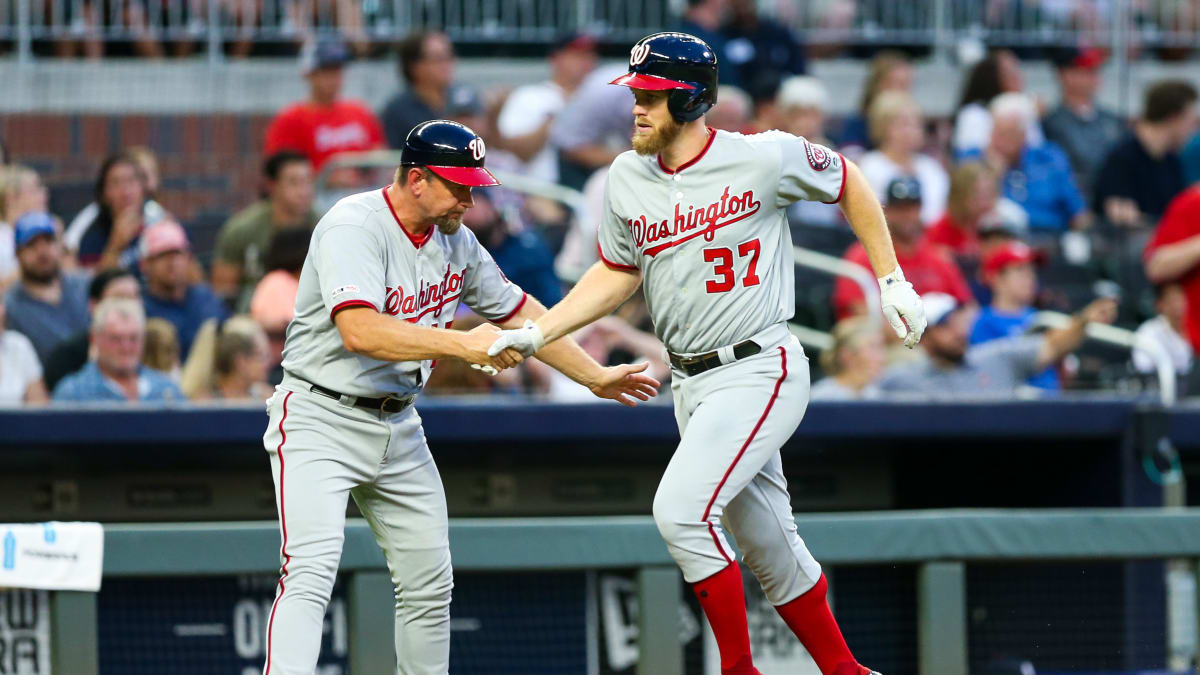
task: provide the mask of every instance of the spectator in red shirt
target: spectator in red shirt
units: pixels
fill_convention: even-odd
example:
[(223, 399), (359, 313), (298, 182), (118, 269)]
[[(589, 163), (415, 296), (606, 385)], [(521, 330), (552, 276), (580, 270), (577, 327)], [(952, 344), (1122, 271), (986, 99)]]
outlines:
[(981, 163), (967, 163), (956, 168), (951, 175), (947, 209), (940, 219), (929, 226), (927, 237), (930, 243), (944, 247), (962, 265), (964, 261), (976, 265), (980, 257), (979, 229), (982, 221), (996, 209), (998, 198), (998, 179), (993, 171)]
[[(892, 180), (886, 188), (884, 211), (892, 237), (899, 263), (908, 279), (919, 294), (934, 292), (947, 293), (964, 305), (973, 303), (973, 298), (962, 272), (944, 251), (930, 243), (925, 236), (921, 218), (921, 185), (914, 177), (903, 175)], [(846, 277), (839, 277), (835, 285), (833, 301), (838, 320), (866, 312), (865, 298), (859, 286)], [(871, 270), (865, 249), (858, 243), (854, 243), (842, 258)]]
[(1200, 184), (1195, 184), (1171, 201), (1144, 253), (1145, 272), (1149, 280), (1156, 284), (1178, 282), (1184, 289), (1187, 304), (1184, 326), (1189, 341), (1195, 351), (1200, 352)]
[[(283, 150), (295, 150), (307, 156), (317, 172), (333, 156), (339, 153), (365, 151), (384, 147), (383, 127), (372, 111), (359, 101), (339, 100), (343, 79), (343, 67), (351, 58), (344, 43), (333, 41), (320, 41), (306, 46), (301, 55), (301, 69), (310, 86), (310, 99), (286, 107), (275, 116), (266, 132), (264, 155), (269, 156)], [(356, 172), (331, 177), (330, 183), (339, 186), (354, 185), (358, 183)]]

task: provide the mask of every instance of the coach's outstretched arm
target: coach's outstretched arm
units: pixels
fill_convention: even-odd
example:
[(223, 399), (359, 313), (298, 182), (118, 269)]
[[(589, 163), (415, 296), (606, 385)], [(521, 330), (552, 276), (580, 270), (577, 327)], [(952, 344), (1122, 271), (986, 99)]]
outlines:
[(882, 311), (899, 338), (904, 339), (904, 345), (912, 349), (919, 341), (927, 325), (922, 303), (912, 286), (904, 277), (896, 256), (891, 237), (880, 203), (860, 169), (852, 162), (845, 160), (846, 184), (841, 203), (841, 208), (858, 239), (863, 244), (880, 286)]
[[(531, 351), (534, 356), (590, 390), (597, 397), (614, 400), (626, 406), (636, 406), (636, 400), (646, 401), (657, 394), (659, 381), (643, 372), (649, 367), (649, 363), (629, 364), (605, 367), (598, 363), (589, 355), (568, 335), (547, 343), (543, 339), (541, 347)], [(493, 337), (499, 338), (510, 333), (520, 334), (527, 331), (521, 330), (524, 325), (533, 326), (535, 320), (540, 322), (551, 313), (565, 314), (564, 308), (570, 301), (570, 295), (548, 312), (536, 299), (529, 297), (517, 314), (500, 326), (507, 331)], [(607, 314), (609, 309), (579, 324), (581, 326)], [(613, 305), (613, 309), (631, 294), (632, 289)], [(510, 355), (514, 350), (510, 348), (503, 350)]]
[(525, 356), (532, 355), (546, 345), (610, 313), (633, 294), (641, 282), (641, 272), (612, 269), (602, 262), (596, 262), (562, 301), (534, 321), (526, 321), (522, 327), (516, 330), (506, 330), (497, 338), (488, 351), (488, 355), (498, 355), (508, 349), (513, 349)]

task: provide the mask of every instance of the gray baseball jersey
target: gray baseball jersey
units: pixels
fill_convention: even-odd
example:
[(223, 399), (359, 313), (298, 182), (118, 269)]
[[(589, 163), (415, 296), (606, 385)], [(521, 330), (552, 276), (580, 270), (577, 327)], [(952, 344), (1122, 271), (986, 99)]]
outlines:
[(799, 200), (839, 202), (845, 183), (844, 158), (828, 148), (780, 131), (748, 135), (710, 130), (708, 144), (697, 157), (671, 172), (656, 158), (625, 152), (614, 161), (608, 178), (603, 219), (599, 228), (600, 256), (610, 267), (643, 271), (643, 288), (656, 331), (670, 351), (683, 354), (709, 351), (739, 342), (791, 317), (794, 311), (794, 262), (785, 208)]
[(284, 370), (301, 379), (349, 395), (374, 397), (383, 394), (406, 395), (418, 393), (431, 372), (432, 362), (385, 362), (348, 352), (332, 319), (336, 311), (355, 306), (368, 307), (423, 326), (450, 328), (459, 303), (463, 303), (488, 320), (502, 322), (516, 313), (526, 300), (523, 290), (506, 279), (489, 254), (465, 225), (452, 235), (445, 235), (433, 228), (422, 238), (415, 238), (402, 227), (388, 201), (386, 190), (376, 190), (346, 197), (335, 204), (317, 224), (299, 282), (294, 318), (287, 330), (283, 362)]

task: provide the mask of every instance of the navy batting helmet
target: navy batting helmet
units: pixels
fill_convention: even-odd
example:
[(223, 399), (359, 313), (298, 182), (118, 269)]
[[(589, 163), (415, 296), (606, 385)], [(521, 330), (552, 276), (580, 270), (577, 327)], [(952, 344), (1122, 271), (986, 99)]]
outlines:
[(501, 184), (484, 165), (486, 150), (483, 139), (467, 126), (449, 120), (431, 120), (419, 124), (410, 131), (402, 148), (401, 165), (425, 167), (443, 179), (459, 184), (475, 187), (495, 186)]
[(632, 47), (628, 73), (615, 79), (610, 83), (639, 89), (656, 90), (670, 90), (667, 107), (675, 119), (681, 122), (690, 122), (703, 116), (717, 101), (717, 60), (715, 52), (703, 41), (689, 34), (677, 32), (662, 32), (645, 37)]

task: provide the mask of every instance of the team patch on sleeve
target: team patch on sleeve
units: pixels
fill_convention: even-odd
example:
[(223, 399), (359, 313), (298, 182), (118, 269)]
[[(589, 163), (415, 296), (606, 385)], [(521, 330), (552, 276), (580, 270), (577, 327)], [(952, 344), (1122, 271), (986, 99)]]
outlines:
[(836, 155), (826, 147), (805, 140), (804, 144), (808, 162), (815, 171), (823, 171), (836, 162)]
[(347, 293), (359, 293), (360, 289), (355, 285), (344, 285), (333, 290), (331, 294), (331, 298), (336, 298)]

